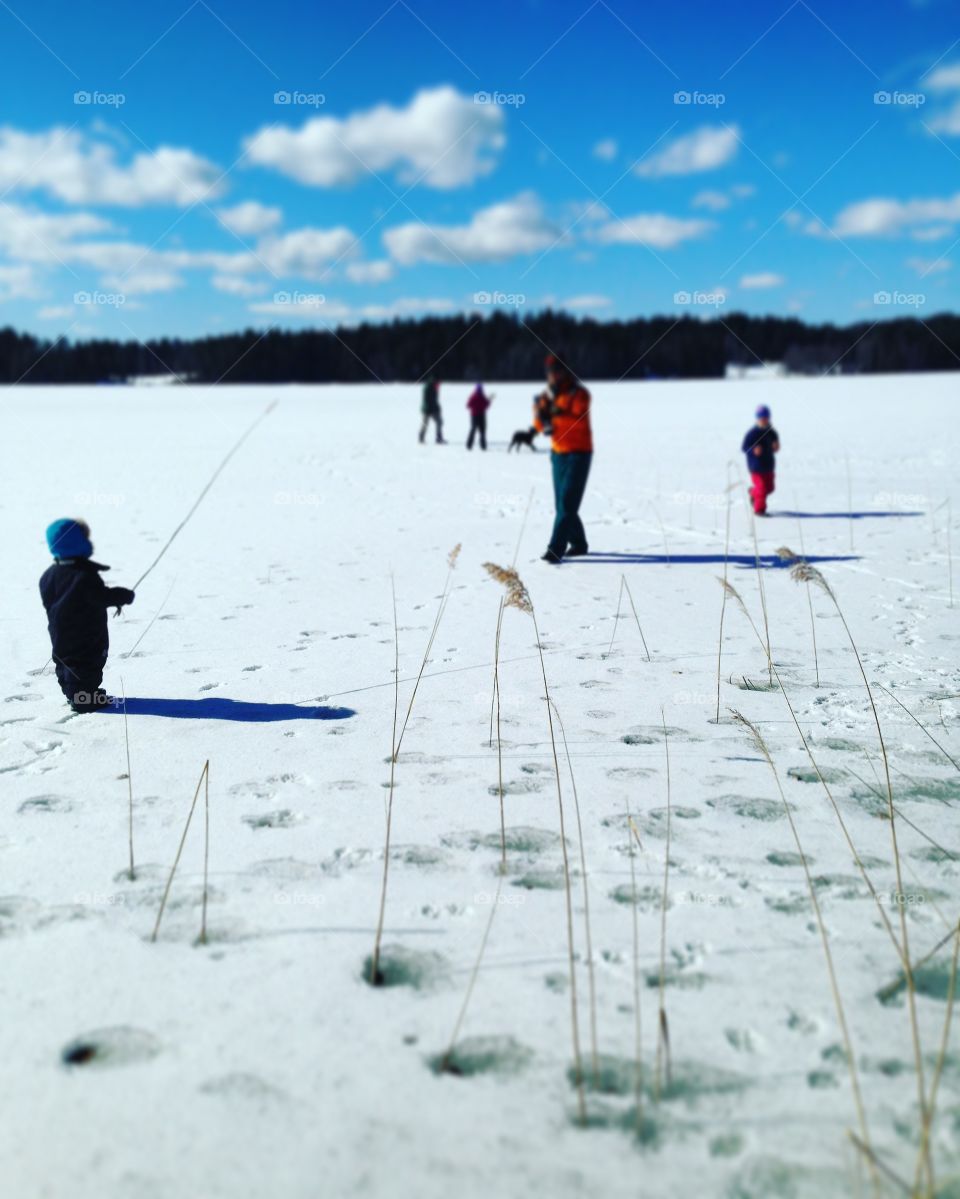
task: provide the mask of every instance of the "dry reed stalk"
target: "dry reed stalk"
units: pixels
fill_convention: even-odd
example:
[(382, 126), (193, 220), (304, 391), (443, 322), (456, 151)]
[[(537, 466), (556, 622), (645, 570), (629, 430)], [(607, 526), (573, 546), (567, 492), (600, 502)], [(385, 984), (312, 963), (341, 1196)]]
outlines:
[[(820, 683), (815, 618), (812, 602), (812, 595), (811, 588), (808, 581), (806, 588), (815, 666), (816, 685), (819, 689)], [(801, 548), (801, 554), (797, 555), (787, 547), (782, 547), (777, 550), (777, 556), (784, 562), (795, 562), (806, 561), (802, 526), (798, 519), (798, 531)]]
[(618, 627), (622, 603), (623, 593), (627, 594), (644, 650), (647, 662), (651, 662), (651, 657), (639, 619), (631, 591), (624, 575), (622, 573), (620, 588), (618, 594), (618, 601), (614, 624), (608, 649), (602, 656), (605, 659), (610, 656)]
[(669, 871), (672, 813), (671, 775), (668, 736), (663, 709), (661, 711), (666, 763), (667, 813), (666, 843), (664, 861), (664, 873), (661, 903), (660, 949), (658, 994), (659, 1016), (655, 1069), (655, 1096), (659, 1101), (662, 1073), (662, 1054), (666, 1056), (666, 1072), (668, 1085), (671, 1074), (669, 1028), (665, 1004), (665, 978), (667, 911), (669, 896)]
[(800, 724), (793, 705), (778, 673), (774, 667), (776, 679), (806, 753), (827, 796), (861, 876), (877, 906), (878, 912), (899, 957), (903, 960), (903, 951), (897, 939), (885, 909), (855, 845), (839, 807), (814, 755)]
[(467, 987), (451, 1036), (447, 1049), (440, 1063), (440, 1072), (447, 1072), (466, 1013), (474, 990), (494, 919), (499, 906), (503, 877), (501, 872), (493, 902), (474, 964), (472, 968)]
[(198, 798), (209, 768), (209, 760), (204, 766), (194, 794), (174, 861), (164, 891), (153, 931), (150, 938), (151, 942), (156, 942), (165, 908), (177, 867), (179, 863)]
[[(852, 1043), (837, 980), (828, 938), (815, 888), (807, 860), (792, 813), (781, 784), (779, 773), (766, 744), (758, 729), (738, 711), (732, 710), (732, 717), (747, 730), (754, 744), (766, 761), (772, 772), (802, 865), (822, 944), (832, 993), (847, 1059), (862, 1142), (867, 1147), (871, 1146)], [(874, 1170), (875, 1187), (880, 1187)]]
[[(923, 1125), (914, 1180), (915, 1189), (919, 1189), (923, 1163), (928, 1155), (938, 1093), (948, 1048), (956, 986), (956, 976), (960, 951), (960, 922), (958, 922), (954, 934), (954, 942), (944, 1021), (940, 1047), (931, 1086), (931, 1091)], [(929, 1184), (932, 1193), (934, 1184), (932, 1177)]]
[(449, 595), (450, 582), (462, 546), (459, 542), (449, 554), (447, 559), (448, 569), (438, 608), (410, 699), (401, 730), (394, 749), (395, 760), (399, 754), (401, 745), (412, 710), (419, 686), (425, 670), (443, 615)]
[(643, 1122), (643, 1076), (642, 1053), (641, 997), (639, 957), (639, 920), (635, 857), (634, 836), (642, 852), (642, 843), (630, 812), (629, 797), (625, 797), (625, 803), (630, 866), (632, 922), (632, 965), (635, 1023), (635, 1082), (637, 1131), (642, 1132)]
[(587, 1118), (580, 1042), (577, 997), (571, 881), (558, 757), (549, 690), (539, 629), (532, 601), (516, 570), (503, 568), (492, 563), (484, 563), (487, 573), (505, 588), (504, 606), (516, 608), (530, 616), (533, 623), (547, 706), (548, 724), (557, 790), (561, 845), (564, 871), (568, 956), (570, 976), (571, 1016), (575, 1077), (577, 1084), (579, 1121), (585, 1127)]
[(588, 978), (589, 1006), (589, 1020), (591, 1040), (591, 1060), (594, 1083), (598, 1088), (600, 1081), (597, 1024), (597, 1009), (594, 962), (591, 929), (589, 899), (589, 883), (585, 855), (579, 800), (573, 768), (563, 723), (555, 703), (551, 698), (550, 702), (560, 728), (562, 741), (569, 772), (577, 825), (581, 869), (583, 884), (585, 936)]
[[(896, 816), (887, 750), (872, 690), (858, 649), (838, 599), (821, 572), (804, 561), (794, 566), (790, 575), (795, 581), (812, 583), (818, 587), (830, 598), (843, 626), (856, 660), (865, 686), (879, 741), (884, 768), (893, 853), (895, 865), (898, 895), (903, 895), (902, 868), (896, 830)], [(921, 1118), (926, 1119), (924, 1071), (911, 960), (905, 905), (901, 903), (899, 909), (901, 935), (900, 939), (908, 994), (908, 1004)], [(932, 1187), (932, 1164), (927, 1160), (927, 1168)]]
[(920, 720), (888, 688), (878, 682), (876, 686), (897, 703), (900, 707), (918, 726), (956, 769), (960, 771), (960, 765), (932, 734)]
[(388, 880), (392, 823), (392, 812), (395, 787), (395, 772), (397, 753), (397, 731), (399, 700), (399, 636), (396, 597), (394, 579), (391, 575), (391, 587), (395, 642), (395, 661), (394, 674), (395, 678), (393, 719), (390, 762), (390, 776), (386, 814), (384, 861), (378, 919), (373, 952), (371, 960), (370, 981), (371, 985), (378, 986), (382, 984), (383, 980), (379, 970), (379, 963), (383, 931)]

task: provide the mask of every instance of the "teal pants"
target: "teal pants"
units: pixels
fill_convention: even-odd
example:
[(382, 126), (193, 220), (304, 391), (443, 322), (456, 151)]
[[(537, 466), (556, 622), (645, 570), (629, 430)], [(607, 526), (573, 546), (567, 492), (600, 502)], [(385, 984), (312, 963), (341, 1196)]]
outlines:
[(561, 557), (569, 547), (585, 552), (587, 546), (586, 532), (578, 513), (584, 494), (592, 459), (592, 452), (570, 452), (560, 454), (552, 450), (551, 459), (556, 515), (548, 550)]

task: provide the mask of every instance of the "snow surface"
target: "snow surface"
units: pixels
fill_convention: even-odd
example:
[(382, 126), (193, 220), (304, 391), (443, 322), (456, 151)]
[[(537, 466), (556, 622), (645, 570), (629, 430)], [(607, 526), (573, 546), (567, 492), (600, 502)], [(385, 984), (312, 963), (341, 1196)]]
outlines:
[[(846, 1133), (858, 1127), (835, 1009), (802, 869), (770, 768), (727, 710), (739, 708), (767, 737), (822, 903), (875, 1146), (887, 1165), (912, 1181), (919, 1124), (907, 1004), (877, 1002), (876, 991), (897, 978), (898, 959), (821, 786), (788, 775), (811, 770), (781, 693), (764, 690), (765, 656), (736, 604), (726, 606), (721, 724), (714, 715), (727, 477), (743, 483), (738, 445), (759, 400), (771, 403), (783, 445), (774, 512), (848, 513), (848, 487), (860, 519), (774, 517), (757, 527), (762, 554), (783, 546), (845, 561), (822, 563), (873, 678), (889, 687), (958, 755), (958, 607), (949, 607), (946, 508), (960, 453), (955, 376), (880, 378), (594, 386), (596, 457), (583, 512), (593, 551), (629, 556), (550, 567), (539, 561), (553, 512), (547, 453), (506, 454), (508, 435), (528, 425), (532, 385), (494, 385), (490, 452), (464, 453), (466, 387), (443, 387), (449, 447), (417, 446), (419, 394), (412, 386), (243, 389), (18, 388), (4, 392), (5, 671), (0, 697), (0, 1045), (0, 1192), (12, 1197), (475, 1196), (851, 1195), (866, 1172)], [(243, 430), (274, 397), (280, 403), (237, 453), (112, 632), (106, 686), (159, 711), (158, 700), (350, 707), (349, 718), (255, 721), (129, 715), (137, 879), (128, 881), (125, 728), (120, 716), (70, 717), (53, 679), (36, 580), (47, 564), (42, 529), (55, 516), (85, 515), (111, 582), (128, 586), (144, 571)], [(828, 597), (814, 594), (821, 688), (816, 689), (806, 591), (783, 570), (763, 571), (775, 662), (898, 936), (895, 877), (877, 737), (854, 657)], [(488, 744), (493, 648), (500, 592), (481, 563), (507, 564), (516, 561), (536, 607), (551, 694), (564, 723), (581, 807), (605, 1095), (588, 1088), (589, 1129), (577, 1127), (556, 785), (532, 621), (514, 609), (503, 617), (501, 684), (508, 869), (461, 1038), (462, 1077), (430, 1069), (450, 1039), (498, 886), (497, 750)], [(957, 772), (923, 732), (878, 690), (898, 807), (941, 848), (898, 821), (913, 958), (946, 937), (957, 918)], [(628, 803), (643, 844), (636, 857), (645, 1085), (653, 1088), (667, 793), (661, 710), (669, 730), (672, 816), (666, 951), (671, 1084), (643, 1103), (656, 1143), (639, 1145), (631, 1129), (635, 1017)], [(384, 947), (403, 950), (421, 985), (372, 988), (362, 977), (378, 916), (393, 713), (392, 571), (399, 619), (402, 720), (457, 543), (464, 547), (397, 763)], [(148, 939), (204, 760), (211, 760), (209, 944), (199, 946), (204, 812), (195, 815), (156, 945)], [(591, 1079), (583, 888), (568, 768), (559, 750), (573, 884), (581, 1045)], [(943, 1072), (933, 1154), (941, 1184), (957, 1172), (960, 1060), (952, 1050)], [(750, 524), (739, 485), (733, 506), (730, 577), (762, 629)], [(928, 1087), (942, 1036), (950, 943), (934, 957), (933, 995), (917, 999)], [(653, 660), (647, 663), (626, 599), (610, 653), (621, 573), (627, 577)], [(68, 1067), (61, 1056), (77, 1039), (100, 1046), (92, 1060)]]

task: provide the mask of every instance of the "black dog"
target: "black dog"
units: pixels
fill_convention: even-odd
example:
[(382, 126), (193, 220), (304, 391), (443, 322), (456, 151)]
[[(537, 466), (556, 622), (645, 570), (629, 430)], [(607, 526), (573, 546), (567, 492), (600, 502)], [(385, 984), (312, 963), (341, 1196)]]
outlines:
[(519, 430), (515, 432), (508, 448), (508, 452), (516, 448), (518, 452), (521, 446), (525, 445), (535, 452), (537, 452), (536, 447), (533, 443), (533, 439), (538, 431), (532, 427), (528, 430)]

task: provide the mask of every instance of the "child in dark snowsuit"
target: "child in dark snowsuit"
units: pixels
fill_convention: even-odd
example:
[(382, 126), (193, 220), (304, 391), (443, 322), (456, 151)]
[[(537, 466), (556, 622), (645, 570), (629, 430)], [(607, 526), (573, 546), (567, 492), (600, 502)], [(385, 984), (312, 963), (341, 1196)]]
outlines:
[(40, 592), (47, 616), (57, 679), (64, 694), (75, 712), (88, 712), (105, 709), (111, 702), (100, 686), (109, 646), (106, 609), (133, 603), (135, 593), (127, 588), (106, 586), (100, 573), (110, 568), (91, 561), (92, 547), (89, 527), (82, 521), (61, 518), (46, 529), (47, 544), (55, 561), (40, 578)]
[(486, 438), (486, 414), (493, 399), (485, 394), (482, 382), (478, 381), (466, 404), (471, 417), (471, 426), (466, 446), (468, 450), (472, 450), (475, 436), (479, 434), (480, 449), (486, 451), (487, 447)]
[(767, 515), (766, 504), (767, 497), (775, 491), (775, 455), (780, 449), (778, 435), (771, 423), (771, 413), (769, 407), (762, 405), (756, 410), (756, 422), (746, 434), (741, 447), (747, 458), (747, 466), (751, 479), (750, 494), (755, 515)]

